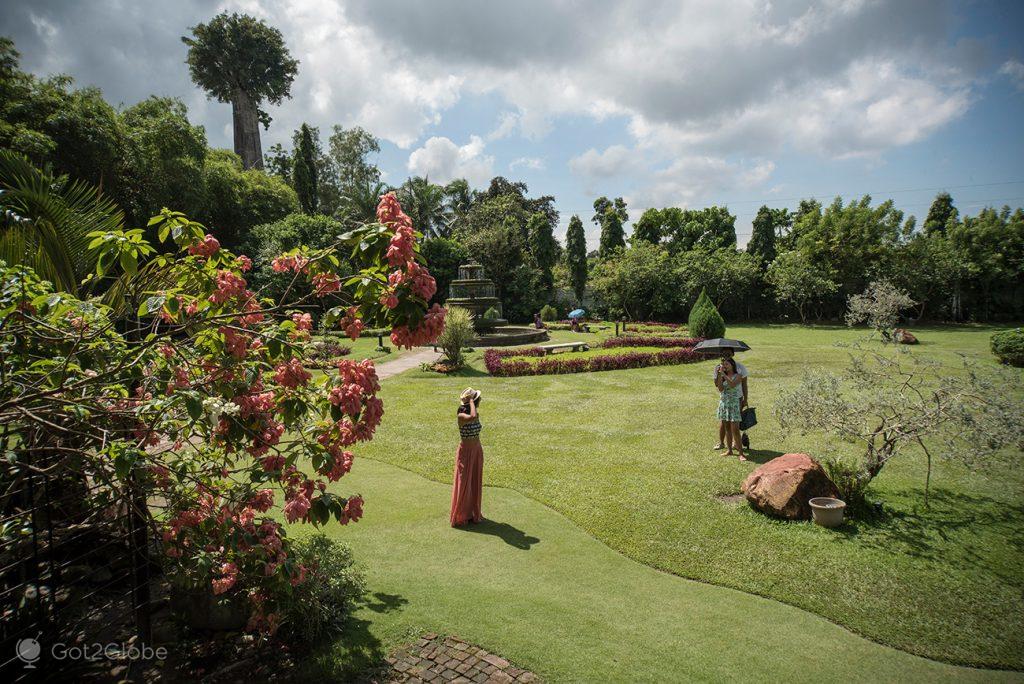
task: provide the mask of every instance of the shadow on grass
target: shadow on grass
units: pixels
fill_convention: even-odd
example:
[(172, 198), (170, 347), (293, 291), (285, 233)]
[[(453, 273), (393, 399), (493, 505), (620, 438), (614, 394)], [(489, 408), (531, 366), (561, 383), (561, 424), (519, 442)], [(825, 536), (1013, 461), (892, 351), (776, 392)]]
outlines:
[(463, 531), (494, 536), (498, 537), (511, 546), (524, 550), (528, 550), (535, 544), (541, 542), (539, 538), (528, 535), (517, 528), (507, 523), (493, 521), (485, 518), (479, 523), (467, 525), (456, 529)]
[(401, 596), (396, 594), (388, 594), (381, 592), (375, 592), (367, 597), (364, 601), (364, 605), (369, 609), (377, 613), (386, 613), (400, 608), (408, 603), (408, 600)]
[(783, 452), (774, 450), (749, 448), (745, 450), (747, 461), (758, 464), (763, 464), (785, 454)]
[[(382, 643), (370, 630), (371, 621), (350, 615), (345, 620), (340, 632), (331, 639), (324, 639), (313, 645), (308, 658), (303, 657), (294, 681), (311, 681), (318, 680), (356, 682), (382, 681), (382, 675), (388, 668)], [(409, 601), (402, 596), (375, 591), (363, 600), (363, 605), (376, 613), (383, 613), (401, 609)]]
[(950, 561), (950, 554), (955, 553), (961, 563), (996, 573), (1003, 581), (1015, 586), (1020, 586), (1021, 577), (998, 572), (986, 555), (994, 544), (1005, 544), (1024, 554), (1024, 505), (983, 496), (940, 488), (931, 490), (929, 507), (925, 508), (922, 492), (920, 503), (911, 510), (894, 510), (884, 506), (879, 510), (858, 511), (836, 531), (847, 537), (856, 538), (859, 544), (924, 559)]

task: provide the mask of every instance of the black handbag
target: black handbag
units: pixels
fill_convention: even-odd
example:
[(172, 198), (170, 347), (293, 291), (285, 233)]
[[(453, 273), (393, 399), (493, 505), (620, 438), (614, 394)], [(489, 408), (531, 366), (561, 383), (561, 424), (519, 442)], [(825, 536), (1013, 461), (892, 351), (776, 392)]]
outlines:
[(757, 424), (756, 409), (752, 407), (747, 407), (741, 411), (740, 431), (746, 431)]

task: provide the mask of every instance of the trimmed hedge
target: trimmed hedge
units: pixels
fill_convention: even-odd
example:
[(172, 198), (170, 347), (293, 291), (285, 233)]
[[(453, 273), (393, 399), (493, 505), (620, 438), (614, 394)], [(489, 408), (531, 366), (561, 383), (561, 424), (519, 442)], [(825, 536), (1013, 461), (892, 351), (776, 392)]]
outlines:
[(705, 338), (663, 337), (632, 334), (632, 331), (621, 336), (608, 338), (596, 346), (603, 348), (630, 347), (646, 346), (671, 348), (678, 347), (693, 347)]
[(724, 320), (711, 300), (703, 289), (700, 294), (690, 313), (688, 325), (689, 332), (693, 335), (705, 338), (716, 338), (723, 337), (726, 329)]
[(1001, 363), (1024, 368), (1024, 332), (1021, 328), (995, 333), (991, 339), (991, 349), (993, 353)]
[[(668, 348), (662, 351), (633, 352), (612, 352), (608, 354), (585, 357), (574, 356), (570, 353), (547, 356), (541, 347), (522, 349), (488, 349), (484, 355), (485, 366), (490, 374), (497, 377), (508, 377), (604, 371), (699, 362), (705, 359), (705, 355), (694, 351), (692, 346)], [(541, 357), (539, 361), (516, 360), (506, 361), (508, 357)]]

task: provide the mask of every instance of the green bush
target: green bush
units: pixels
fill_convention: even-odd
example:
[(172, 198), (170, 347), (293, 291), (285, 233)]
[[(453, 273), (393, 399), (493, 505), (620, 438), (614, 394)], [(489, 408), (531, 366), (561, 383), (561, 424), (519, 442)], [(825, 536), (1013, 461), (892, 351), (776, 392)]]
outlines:
[(488, 320), (495, 320), (501, 318), (499, 311), (495, 307), (491, 307), (484, 313), (483, 317)]
[(995, 333), (991, 339), (991, 349), (993, 353), (1001, 363), (1024, 368), (1024, 332), (1021, 328)]
[(540, 314), (542, 321), (554, 321), (558, 319), (558, 314), (557, 309), (553, 306), (549, 304), (541, 308)]
[(824, 457), (820, 462), (829, 477), (839, 490), (842, 499), (852, 511), (864, 511), (867, 507), (866, 491), (872, 479), (862, 463), (849, 461), (835, 457)]
[(688, 326), (689, 333), (694, 337), (709, 338), (723, 337), (726, 329), (724, 320), (703, 288), (689, 315)]
[(346, 619), (365, 592), (364, 577), (354, 566), (351, 550), (346, 546), (322, 534), (316, 534), (294, 541), (295, 562), (305, 567), (307, 571), (306, 579), (294, 587), (288, 600), (284, 601), (285, 611), (283, 628), (288, 641), (296, 645), (316, 644), (339, 633)]
[(453, 365), (459, 367), (464, 364), (464, 349), (469, 346), (475, 339), (472, 315), (468, 310), (460, 307), (452, 306), (448, 310), (445, 320), (445, 328), (437, 340), (437, 345), (441, 347), (445, 354), (446, 359)]

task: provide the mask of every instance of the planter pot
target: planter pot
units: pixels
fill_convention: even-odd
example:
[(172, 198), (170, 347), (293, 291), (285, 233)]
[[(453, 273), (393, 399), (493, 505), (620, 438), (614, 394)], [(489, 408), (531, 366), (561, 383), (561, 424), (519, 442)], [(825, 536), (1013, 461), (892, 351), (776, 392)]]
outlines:
[(173, 587), (172, 592), (173, 607), (186, 625), (192, 629), (212, 631), (239, 631), (247, 625), (251, 607), (243, 596), (230, 593), (216, 597), (209, 588), (191, 588)]
[(812, 510), (812, 518), (816, 524), (829, 528), (833, 528), (842, 524), (844, 519), (844, 511), (846, 504), (841, 500), (829, 497), (817, 497), (809, 500), (809, 504)]

